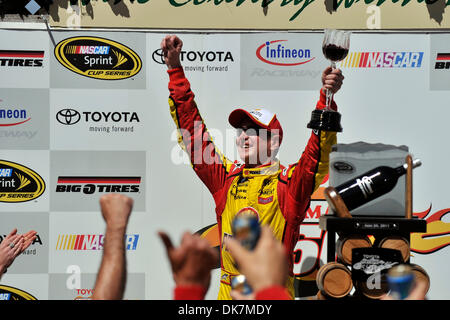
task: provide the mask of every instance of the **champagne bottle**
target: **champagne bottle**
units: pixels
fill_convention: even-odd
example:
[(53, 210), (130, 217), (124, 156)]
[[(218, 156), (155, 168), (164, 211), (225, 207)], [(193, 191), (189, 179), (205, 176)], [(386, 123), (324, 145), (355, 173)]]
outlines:
[[(348, 209), (350, 211), (391, 191), (395, 187), (398, 180), (405, 173), (408, 166), (406, 163), (396, 168), (385, 166), (380, 166), (368, 171), (367, 172), (339, 185), (335, 189), (344, 202)], [(413, 161), (412, 165), (414, 169), (422, 164), (420, 160), (417, 159)]]

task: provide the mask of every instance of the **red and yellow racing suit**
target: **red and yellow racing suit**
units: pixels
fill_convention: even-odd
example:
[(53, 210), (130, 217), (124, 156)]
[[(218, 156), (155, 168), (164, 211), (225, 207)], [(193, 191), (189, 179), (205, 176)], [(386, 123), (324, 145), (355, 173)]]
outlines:
[[(189, 82), (185, 76), (182, 68), (168, 70), (170, 80), (169, 85), (170, 96), (169, 101), (171, 115), (179, 131), (179, 143), (190, 157), (193, 169), (212, 194), (216, 207), (216, 216), (220, 235), (221, 265), (221, 275), (218, 299), (231, 299), (230, 294), (231, 289), (230, 282), (232, 277), (239, 274), (232, 257), (223, 245), (223, 238), (232, 235), (231, 223), (234, 216), (241, 208), (251, 206), (259, 212), (259, 220), (261, 224), (270, 226), (276, 238), (282, 242), (286, 248), (287, 252), (292, 253), (298, 238), (300, 225), (310, 204), (310, 196), (321, 183), (328, 172), (329, 154), (332, 145), (336, 143), (336, 132), (313, 131), (302, 155), (298, 162), (287, 167), (282, 166), (278, 161), (269, 165), (252, 168), (247, 168), (243, 165), (229, 160), (217, 150), (207, 130), (194, 100), (194, 94), (191, 90)], [(286, 287), (293, 299), (295, 294), (293, 272), (293, 259), (290, 259), (290, 275)], [(325, 108), (325, 95), (321, 92), (320, 99), (317, 104), (317, 108)], [(336, 110), (336, 104), (332, 100), (332, 108)]]

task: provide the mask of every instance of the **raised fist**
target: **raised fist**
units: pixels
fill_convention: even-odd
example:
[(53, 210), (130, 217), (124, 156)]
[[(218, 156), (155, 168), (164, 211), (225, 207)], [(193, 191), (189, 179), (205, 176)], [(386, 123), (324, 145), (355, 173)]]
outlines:
[(132, 210), (134, 200), (122, 194), (117, 194), (107, 194), (103, 195), (100, 199), (100, 204), (102, 215), (108, 227), (112, 227), (123, 228), (127, 226), (128, 220)]
[(163, 52), (164, 56), (164, 60), (168, 68), (171, 69), (181, 67), (180, 56), (181, 51), (183, 44), (180, 38), (175, 35), (168, 35), (161, 41), (161, 48)]

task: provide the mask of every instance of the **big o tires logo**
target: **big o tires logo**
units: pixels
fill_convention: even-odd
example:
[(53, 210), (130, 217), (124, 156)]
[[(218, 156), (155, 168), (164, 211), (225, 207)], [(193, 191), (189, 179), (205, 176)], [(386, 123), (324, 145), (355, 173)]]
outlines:
[(56, 47), (54, 51), (57, 60), (66, 68), (76, 73), (90, 78), (106, 80), (117, 80), (129, 78), (137, 74), (142, 69), (142, 62), (139, 56), (129, 48), (117, 42), (107, 39), (96, 37), (73, 37), (61, 41)]
[(10, 161), (0, 160), (0, 202), (12, 202), (12, 203), (29, 201), (38, 198), (45, 190), (45, 184), (43, 179), (34, 171), (24, 166)]

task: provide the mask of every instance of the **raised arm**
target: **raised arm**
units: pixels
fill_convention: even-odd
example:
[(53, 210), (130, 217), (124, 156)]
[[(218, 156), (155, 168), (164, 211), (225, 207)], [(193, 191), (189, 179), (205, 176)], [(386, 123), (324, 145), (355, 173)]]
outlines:
[(200, 114), (194, 99), (194, 94), (191, 89), (190, 84), (185, 75), (180, 60), (180, 55), (183, 43), (177, 36), (169, 35), (164, 38), (161, 44), (170, 79), (169, 86), (170, 95), (169, 100), (170, 111), (172, 118), (176, 125), (179, 136), (179, 144), (188, 155), (190, 159), (193, 169), (214, 196), (217, 191), (221, 189), (225, 181), (226, 173), (229, 172), (233, 164), (216, 148)]
[(174, 300), (203, 300), (210, 284), (211, 275), (211, 271), (215, 266), (219, 257), (219, 253), (211, 247), (208, 241), (197, 235), (192, 235), (188, 232), (183, 233), (182, 241), (179, 247), (174, 246), (170, 238), (166, 233), (162, 231), (158, 233), (166, 249), (167, 256), (171, 265), (173, 276), (176, 286), (174, 293)]
[(102, 215), (106, 223), (106, 229), (103, 253), (101, 265), (97, 277), (92, 300), (119, 300), (123, 298), (126, 281), (126, 267), (125, 244), (125, 234), (129, 217), (131, 213), (133, 204), (133, 200), (126, 196), (119, 194), (107, 194), (100, 197), (100, 203)]
[[(332, 145), (337, 143), (336, 132), (319, 131), (313, 130), (306, 147), (298, 162), (290, 166), (283, 177), (288, 185), (288, 189), (289, 199), (298, 203), (302, 207), (298, 212), (296, 218), (302, 220), (309, 204), (309, 199), (312, 193), (319, 187), (329, 170), (329, 156)], [(326, 108), (326, 89), (329, 89), (334, 94), (341, 88), (344, 77), (340, 69), (332, 69), (329, 67), (322, 72), (322, 87), (320, 91), (320, 97), (315, 108), (320, 109)], [(331, 102), (331, 108), (336, 111), (338, 107), (333, 99)]]

